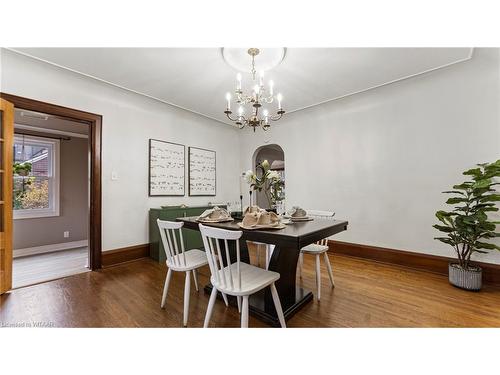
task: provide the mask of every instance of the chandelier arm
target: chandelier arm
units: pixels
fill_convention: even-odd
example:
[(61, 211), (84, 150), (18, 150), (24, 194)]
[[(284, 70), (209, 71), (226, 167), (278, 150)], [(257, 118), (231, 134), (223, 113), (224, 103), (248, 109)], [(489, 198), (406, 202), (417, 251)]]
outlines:
[(237, 117), (233, 119), (230, 115), (232, 112), (227, 111), (225, 112), (227, 117), (228, 117), (228, 119), (234, 122), (235, 122), (239, 119)]
[(269, 116), (269, 118), (273, 121), (277, 121), (281, 119), (283, 114), (282, 112), (281, 114), (279, 114), (276, 116)]

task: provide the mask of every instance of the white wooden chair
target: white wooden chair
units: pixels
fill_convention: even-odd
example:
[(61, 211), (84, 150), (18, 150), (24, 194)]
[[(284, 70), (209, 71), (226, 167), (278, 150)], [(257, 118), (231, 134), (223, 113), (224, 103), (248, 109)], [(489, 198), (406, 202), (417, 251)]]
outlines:
[[(317, 300), (319, 301), (321, 297), (321, 284), (320, 261), (321, 255), (323, 255), (332, 288), (335, 287), (331, 265), (328, 257), (327, 252), (329, 249), (328, 242), (328, 238), (321, 240), (317, 242), (306, 246), (302, 248), (299, 258), (299, 272), (300, 278), (302, 278), (303, 258), (303, 254), (308, 254), (315, 255), (316, 261), (316, 274), (317, 296)], [(334, 212), (313, 210), (306, 210), (308, 216), (315, 218), (329, 219), (333, 220), (335, 214)]]
[[(206, 254), (202, 250), (194, 249), (185, 251), (182, 230), (183, 222), (177, 222), (163, 221), (157, 218), (157, 222), (166, 256), (166, 263), (168, 268), (162, 296), (161, 308), (165, 308), (166, 299), (171, 278), (173, 271), (186, 273), (185, 279), (184, 300), (183, 325), (187, 326), (189, 311), (190, 287), (190, 275), (193, 274), (196, 291), (199, 291), (198, 284), (197, 269), (208, 264)], [(228, 305), (227, 297), (223, 295), (226, 305)], [(178, 241), (181, 243), (179, 248)]]
[[(224, 294), (236, 296), (238, 303), (238, 308), (241, 312), (241, 327), (244, 328), (248, 327), (249, 305), (248, 307), (249, 296), (269, 286), (281, 327), (286, 328), (284, 316), (275, 283), (280, 277), (279, 273), (263, 269), (240, 261), (240, 253), (239, 240), (242, 235), (242, 231), (232, 231), (206, 226), (199, 224), (199, 226), (208, 260), (211, 273), (211, 282), (213, 287), (206, 314), (204, 323), (204, 327), (208, 327), (216, 297), (218, 291)], [(236, 241), (236, 262), (230, 265), (229, 241)], [(224, 266), (222, 260), (223, 253), (225, 255), (228, 265)]]

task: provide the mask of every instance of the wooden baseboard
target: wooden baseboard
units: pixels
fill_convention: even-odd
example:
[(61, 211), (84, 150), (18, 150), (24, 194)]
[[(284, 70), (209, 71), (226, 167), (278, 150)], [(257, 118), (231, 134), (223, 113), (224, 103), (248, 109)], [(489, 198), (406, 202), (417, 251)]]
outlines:
[[(406, 251), (378, 247), (331, 240), (329, 242), (330, 251), (340, 254), (392, 264), (395, 264), (407, 267), (445, 275), (448, 275), (448, 263), (456, 259), (445, 257), (418, 253)], [(478, 262), (473, 263), (479, 265), (483, 270), (483, 282), (493, 284), (500, 284), (500, 265)]]
[(113, 266), (121, 263), (133, 261), (142, 258), (149, 257), (150, 253), (149, 244), (141, 244), (143, 245), (130, 246), (130, 247), (115, 249), (116, 250), (104, 251), (102, 254), (102, 267), (108, 267)]

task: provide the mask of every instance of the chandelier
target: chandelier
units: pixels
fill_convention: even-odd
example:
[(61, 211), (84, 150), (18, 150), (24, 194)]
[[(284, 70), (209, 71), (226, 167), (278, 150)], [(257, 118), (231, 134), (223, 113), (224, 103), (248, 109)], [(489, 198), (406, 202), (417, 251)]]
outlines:
[[(264, 71), (259, 72), (259, 82), (257, 83), (256, 79), (255, 58), (261, 51), (257, 48), (251, 48), (247, 51), (251, 58), (251, 72), (254, 85), (251, 94), (245, 94), (242, 89), (242, 77), (241, 73), (237, 73), (236, 80), (235, 100), (238, 107), (238, 115), (233, 118), (231, 108), (231, 101), (232, 97), (230, 93), (226, 93), (227, 106), (224, 112), (231, 121), (235, 122), (238, 127), (242, 129), (246, 126), (252, 127), (255, 133), (256, 127), (261, 127), (265, 131), (270, 130), (270, 121), (279, 121), (285, 112), (282, 107), (282, 95), (279, 93), (275, 96), (273, 91), (275, 87), (273, 81), (269, 81), (267, 91), (264, 82)], [(277, 110), (276, 115), (270, 115), (268, 109), (260, 110), (263, 105), (274, 103), (275, 97), (277, 102)], [(251, 105), (249, 116), (245, 116), (245, 106)]]

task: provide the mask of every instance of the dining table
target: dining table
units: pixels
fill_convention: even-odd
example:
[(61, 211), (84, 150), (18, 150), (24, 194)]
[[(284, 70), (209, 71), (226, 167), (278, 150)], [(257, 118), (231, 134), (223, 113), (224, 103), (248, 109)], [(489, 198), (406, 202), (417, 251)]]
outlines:
[[(241, 261), (250, 264), (250, 258), (248, 250), (247, 241), (257, 242), (275, 245), (267, 268), (280, 274), (279, 280), (275, 283), (281, 303), (285, 319), (289, 319), (303, 307), (313, 300), (313, 293), (297, 284), (296, 272), (301, 248), (308, 245), (346, 230), (348, 226), (348, 221), (315, 218), (311, 221), (291, 222), (281, 229), (257, 229), (253, 230), (243, 229), (238, 226), (239, 219), (228, 222), (203, 224), (218, 228), (243, 232), (239, 242)], [(272, 298), (270, 288), (268, 287), (250, 296), (249, 301), (249, 310), (250, 314), (272, 326), (280, 326)], [(184, 222), (184, 228), (200, 231), (198, 217), (180, 217), (175, 220)], [(234, 242), (229, 250), (230, 263), (236, 262), (236, 247)], [(209, 282), (204, 289), (209, 295), (213, 286)], [(227, 265), (228, 261), (223, 255), (223, 264)], [(229, 303), (236, 304), (236, 298)]]

